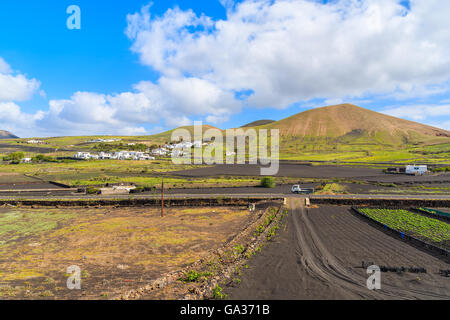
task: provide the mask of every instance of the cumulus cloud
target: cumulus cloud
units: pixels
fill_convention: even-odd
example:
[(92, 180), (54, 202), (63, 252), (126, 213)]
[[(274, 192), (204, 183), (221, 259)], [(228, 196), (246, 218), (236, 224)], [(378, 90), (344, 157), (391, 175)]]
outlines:
[(43, 117), (43, 111), (38, 111), (32, 114), (22, 112), (21, 107), (14, 102), (29, 100), (40, 87), (40, 82), (35, 79), (29, 79), (24, 75), (13, 71), (9, 64), (0, 56), (0, 129), (11, 131), (17, 134), (23, 134), (31, 128), (34, 127), (35, 122)]
[(129, 92), (116, 95), (108, 95), (90, 92), (76, 92), (70, 99), (62, 100), (51, 100), (49, 103), (49, 109), (44, 115), (36, 124), (41, 128), (48, 128), (47, 134), (53, 133), (58, 134), (73, 134), (77, 135), (84, 134), (115, 134), (128, 135), (145, 134), (146, 131), (142, 124), (149, 122), (151, 119), (142, 116), (146, 112), (142, 112), (142, 108), (146, 108), (149, 104), (146, 97), (142, 95)]
[(450, 116), (450, 105), (437, 105), (410, 105), (387, 108), (382, 112), (392, 116), (399, 117), (419, 121), (431, 118), (439, 117), (443, 117)]
[(439, 128), (449, 131), (450, 131), (450, 121), (445, 121), (441, 122), (432, 122), (428, 123), (428, 125)]
[(8, 74), (12, 72), (12, 70), (9, 64), (1, 57), (0, 58), (0, 73), (3, 74)]
[(18, 105), (13, 102), (0, 102), (0, 129), (9, 131), (20, 136), (25, 136), (29, 135), (30, 131), (35, 131), (37, 129), (35, 125), (36, 121), (40, 120), (44, 117), (44, 113), (42, 111), (38, 111), (34, 114), (24, 113)]
[(411, 105), (391, 107), (386, 108), (383, 112), (388, 115), (408, 119), (410, 120), (423, 122), (431, 126), (444, 129), (450, 131), (450, 121), (448, 121), (450, 114), (450, 104), (428, 104), (426, 105)]
[(450, 24), (448, 20), (450, 4), (435, 0), (423, 1), (411, 1), (409, 11), (396, 0), (364, 1), (343, 0), (324, 3), (304, 0), (248, 0), (237, 4), (229, 1), (221, 1), (227, 8), (227, 19), (214, 21), (210, 18), (197, 15), (190, 10), (170, 9), (161, 17), (151, 15), (149, 6), (144, 7), (141, 12), (128, 16), (127, 36), (133, 40), (132, 50), (139, 54), (142, 63), (158, 71), (165, 77), (191, 77), (212, 82), (223, 92), (253, 91), (246, 101), (249, 106), (284, 108), (295, 102), (307, 101), (315, 98), (340, 97), (359, 97), (376, 94), (396, 94), (399, 98), (410, 97), (418, 92), (433, 93), (432, 87), (450, 79)]
[(35, 79), (30, 79), (26, 78), (23, 74), (13, 74), (13, 72), (9, 65), (0, 57), (0, 102), (13, 101), (24, 101), (30, 99), (34, 93), (38, 90), (40, 86), (40, 82)]

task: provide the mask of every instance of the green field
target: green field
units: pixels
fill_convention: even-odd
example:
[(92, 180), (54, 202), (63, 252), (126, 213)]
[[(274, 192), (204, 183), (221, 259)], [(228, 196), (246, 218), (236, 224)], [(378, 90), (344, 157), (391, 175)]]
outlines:
[(169, 175), (173, 171), (184, 170), (201, 167), (202, 166), (180, 165), (175, 165), (169, 160), (142, 161), (94, 160), (88, 161), (79, 161), (67, 163), (44, 163), (12, 165), (6, 164), (0, 165), (0, 182), (8, 183), (32, 182), (38, 179), (58, 182), (72, 186), (101, 185), (108, 183), (133, 183), (139, 186), (152, 187), (159, 187), (163, 179), (167, 187), (188, 188), (205, 186), (212, 187), (219, 185), (226, 186), (256, 185), (260, 182), (258, 177), (222, 177), (200, 178), (186, 178)]
[(373, 219), (391, 228), (422, 240), (435, 244), (446, 249), (450, 249), (450, 224), (431, 218), (405, 210), (399, 209), (380, 209), (360, 208), (359, 211), (364, 214)]

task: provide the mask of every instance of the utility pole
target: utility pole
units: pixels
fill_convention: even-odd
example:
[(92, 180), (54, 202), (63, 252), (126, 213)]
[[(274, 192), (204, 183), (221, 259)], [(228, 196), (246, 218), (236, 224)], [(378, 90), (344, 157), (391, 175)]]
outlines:
[(164, 217), (164, 179), (162, 179), (162, 183), (161, 190), (162, 194), (161, 195), (161, 217)]

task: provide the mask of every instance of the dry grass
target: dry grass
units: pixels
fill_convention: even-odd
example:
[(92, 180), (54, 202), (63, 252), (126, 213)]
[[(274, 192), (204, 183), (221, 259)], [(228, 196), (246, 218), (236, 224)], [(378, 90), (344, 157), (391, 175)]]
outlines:
[[(161, 219), (159, 209), (139, 208), (103, 208), (97, 209), (71, 208), (69, 209), (12, 209), (0, 209), (0, 216), (3, 224), (0, 230), (0, 285), (16, 288), (14, 297), (29, 298), (97, 298), (102, 294), (108, 296), (135, 285), (155, 278), (166, 272), (178, 269), (206, 255), (208, 250), (218, 247), (239, 231), (250, 217), (250, 213), (246, 210), (231, 208), (193, 208), (167, 209), (165, 217)], [(72, 265), (78, 265), (85, 273), (83, 292), (74, 292), (66, 289), (66, 268)], [(12, 298), (8, 294), (0, 292), (0, 298)], [(31, 282), (30, 289), (24, 290), (26, 281)]]

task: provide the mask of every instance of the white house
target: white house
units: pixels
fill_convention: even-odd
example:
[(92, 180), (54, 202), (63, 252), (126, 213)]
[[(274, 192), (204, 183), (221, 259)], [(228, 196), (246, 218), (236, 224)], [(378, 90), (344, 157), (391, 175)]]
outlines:
[(163, 156), (167, 155), (168, 151), (167, 149), (163, 148), (160, 148), (152, 150), (152, 154), (156, 155)]
[(121, 139), (94, 139), (87, 142), (90, 143), (107, 143), (112, 142), (121, 141)]
[(415, 175), (422, 175), (427, 172), (428, 172), (427, 166), (425, 165), (409, 165), (407, 166), (406, 167), (406, 174)]
[(98, 154), (92, 154), (88, 152), (79, 152), (73, 156), (74, 158), (87, 160), (90, 159), (99, 159), (103, 160), (107, 159), (118, 160), (155, 160), (155, 158), (143, 152), (131, 151), (121, 151), (119, 152), (109, 153), (101, 152)]
[(88, 152), (79, 152), (73, 156), (75, 157), (73, 158), (82, 159), (89, 159), (91, 158), (91, 154)]
[(131, 190), (133, 190), (137, 188), (134, 186), (128, 186), (122, 185), (120, 186), (115, 186), (107, 188), (101, 188), (101, 194), (105, 195), (120, 194), (129, 194)]
[(112, 158), (112, 154), (110, 153), (100, 152), (99, 157), (99, 158), (104, 160), (105, 159), (110, 159)]

